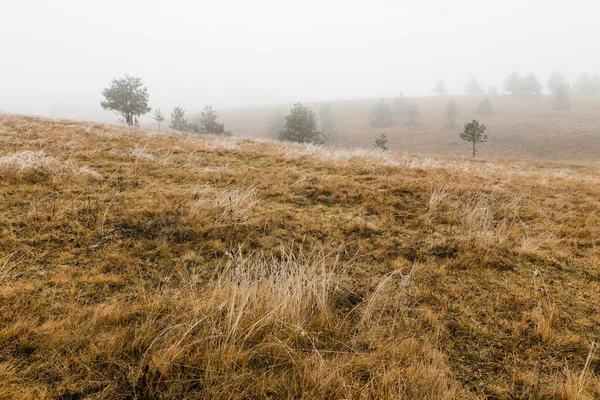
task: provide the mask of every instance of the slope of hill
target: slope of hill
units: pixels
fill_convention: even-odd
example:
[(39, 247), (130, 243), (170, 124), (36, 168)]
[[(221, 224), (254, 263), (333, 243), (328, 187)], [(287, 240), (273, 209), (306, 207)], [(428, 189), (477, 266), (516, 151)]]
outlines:
[(600, 363), (596, 346), (600, 333), (600, 171), (593, 167), (396, 154), (172, 134), (92, 124), (0, 115), (0, 398), (39, 399), (241, 398), (588, 399), (600, 397)]
[[(469, 156), (469, 146), (460, 140), (458, 132), (462, 130), (462, 124), (476, 118), (488, 126), (489, 142), (480, 147), (480, 156), (487, 158), (511, 158), (534, 159), (545, 161), (600, 165), (600, 128), (597, 121), (600, 111), (600, 97), (574, 97), (570, 110), (558, 111), (553, 109), (551, 96), (544, 96), (530, 99), (511, 96), (495, 96), (491, 98), (495, 112), (492, 117), (480, 117), (475, 113), (480, 97), (455, 96), (459, 112), (456, 127), (447, 127), (444, 111), (447, 103), (451, 97), (429, 97), (411, 98), (419, 107), (421, 112), (416, 125), (408, 125), (403, 117), (396, 117), (396, 124), (386, 128), (372, 128), (369, 124), (370, 109), (379, 99), (336, 101), (330, 102), (333, 115), (336, 119), (339, 133), (332, 138), (331, 144), (338, 146), (372, 148), (375, 139), (383, 133), (387, 133), (391, 150), (396, 151), (429, 154), (461, 156)], [(267, 122), (279, 111), (286, 116), (292, 105), (279, 105), (222, 110), (221, 114), (224, 122), (235, 134), (250, 137), (265, 137)], [(317, 113), (321, 103), (311, 103), (310, 107)], [(388, 105), (393, 106), (393, 99), (385, 99)]]

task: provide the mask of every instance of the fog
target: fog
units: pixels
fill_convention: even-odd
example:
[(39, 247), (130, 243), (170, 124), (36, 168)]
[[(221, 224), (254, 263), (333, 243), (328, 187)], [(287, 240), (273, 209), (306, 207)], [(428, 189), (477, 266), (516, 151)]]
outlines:
[(2, 42), (2, 56), (0, 60), (0, 111), (113, 121), (117, 116), (100, 108), (101, 92), (113, 79), (127, 74), (141, 77), (150, 91), (150, 105), (167, 111), (179, 104), (191, 111), (201, 109), (206, 103), (222, 108), (281, 103), (394, 96), (400, 91), (413, 96), (429, 95), (439, 77), (445, 81), (451, 94), (463, 94), (466, 80), (473, 75), (486, 87), (493, 84), (500, 88), (505, 77), (512, 71), (534, 72), (544, 84), (551, 71), (560, 70), (571, 80), (583, 71), (596, 73), (600, 70), (600, 53), (594, 40), (600, 36), (600, 26), (597, 22), (598, 3), (590, 0), (554, 1), (427, 1), (413, 2), (374, 0), (368, 1), (284, 1), (268, 0), (246, 1), (115, 1), (89, 2), (78, 0), (5, 0), (0, 3), (0, 35)]

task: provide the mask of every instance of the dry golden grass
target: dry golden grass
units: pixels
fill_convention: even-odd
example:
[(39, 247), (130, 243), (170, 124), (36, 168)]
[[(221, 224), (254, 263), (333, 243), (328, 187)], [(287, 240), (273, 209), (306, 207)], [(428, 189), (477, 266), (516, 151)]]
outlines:
[[(477, 116), (476, 109), (481, 98), (465, 96), (438, 97), (419, 97), (411, 98), (420, 108), (421, 112), (416, 125), (408, 125), (405, 118), (397, 117), (394, 125), (384, 128), (372, 128), (369, 124), (370, 109), (379, 99), (350, 100), (329, 102), (338, 127), (338, 133), (332, 137), (330, 144), (337, 146), (373, 148), (375, 139), (386, 133), (391, 151), (458, 156), (470, 156), (470, 145), (460, 140), (459, 133), (465, 123), (477, 118), (488, 126), (489, 142), (479, 146), (479, 156), (483, 158), (517, 158), (531, 160), (600, 165), (600, 134), (598, 130), (599, 97), (573, 97), (570, 110), (554, 111), (551, 97), (523, 98), (511, 96), (495, 96), (491, 98), (495, 111), (492, 117)], [(220, 114), (226, 125), (237, 135), (257, 138), (266, 136), (266, 125), (279, 110), (286, 116), (292, 105), (278, 105), (222, 110)], [(451, 97), (457, 102), (459, 113), (456, 127), (448, 127), (444, 115), (445, 106)], [(317, 113), (321, 103), (309, 103), (310, 107)], [(393, 99), (385, 99), (389, 105), (393, 105)]]
[(0, 114), (0, 399), (292, 398), (401, 399), (592, 399), (600, 397), (600, 362), (597, 349), (600, 327), (600, 172), (596, 167), (412, 155), (172, 134), (92, 124)]

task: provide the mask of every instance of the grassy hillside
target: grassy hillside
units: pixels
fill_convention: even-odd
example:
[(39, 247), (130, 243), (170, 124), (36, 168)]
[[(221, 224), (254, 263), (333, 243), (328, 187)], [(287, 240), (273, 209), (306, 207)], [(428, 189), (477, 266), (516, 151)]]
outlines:
[(419, 156), (169, 134), (94, 124), (0, 115), (0, 399), (292, 398), (413, 399), (591, 399), (600, 397), (600, 352), (596, 351), (600, 328), (600, 169), (582, 166)]
[[(339, 146), (373, 148), (374, 139), (387, 132), (391, 150), (429, 154), (464, 156), (470, 155), (468, 144), (461, 141), (458, 134), (462, 129), (463, 124), (475, 118), (488, 125), (489, 142), (481, 146), (480, 155), (486, 158), (518, 158), (600, 165), (600, 128), (598, 121), (600, 114), (600, 97), (573, 97), (571, 109), (564, 111), (553, 110), (552, 99), (548, 96), (528, 99), (510, 96), (496, 96), (491, 98), (496, 115), (486, 118), (477, 116), (476, 109), (480, 98), (463, 96), (452, 97), (458, 103), (459, 114), (457, 121), (459, 126), (448, 129), (444, 116), (445, 106), (451, 97), (430, 97), (412, 98), (422, 111), (415, 126), (407, 125), (405, 118), (397, 117), (396, 125), (386, 128), (372, 128), (369, 124), (370, 109), (379, 99), (330, 102), (333, 114), (337, 121), (339, 132), (330, 143)], [(286, 116), (292, 105), (253, 107), (221, 111), (222, 119), (235, 134), (252, 137), (265, 137), (265, 125), (279, 109)], [(321, 103), (309, 104), (317, 113)], [(385, 99), (389, 105), (393, 105), (393, 99)]]

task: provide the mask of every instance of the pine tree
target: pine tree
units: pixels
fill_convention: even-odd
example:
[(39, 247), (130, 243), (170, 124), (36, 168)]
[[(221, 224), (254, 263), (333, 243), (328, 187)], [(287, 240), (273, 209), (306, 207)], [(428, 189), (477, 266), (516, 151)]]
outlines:
[(490, 85), (487, 92), (487, 96), (489, 97), (498, 96), (499, 94), (498, 90), (495, 85)]
[(409, 125), (415, 125), (416, 123), (416, 119), (420, 114), (420, 109), (416, 103), (412, 102), (411, 102), (406, 111), (406, 116), (407, 114), (408, 121), (407, 121)]
[(387, 145), (388, 141), (387, 136), (386, 134), (382, 134), (380, 137), (375, 140), (374, 145), (375, 148), (379, 149), (384, 152), (388, 150), (389, 149)]
[(445, 83), (443, 80), (439, 79), (436, 84), (433, 90), (433, 92), (437, 94), (439, 96), (443, 96), (447, 95), (447, 88)]
[(547, 87), (550, 93), (554, 95), (557, 88), (561, 85), (566, 84), (566, 80), (564, 76), (561, 72), (557, 71), (554, 71), (550, 76), (547, 82)]
[(400, 92), (396, 97), (394, 100), (394, 105), (395, 113), (399, 116), (405, 116), (409, 103), (407, 99), (404, 96), (402, 92)]
[(555, 110), (565, 110), (569, 108), (571, 104), (570, 97), (571, 92), (570, 87), (568, 83), (561, 83), (554, 87), (553, 96), (553, 102)]
[(487, 96), (482, 99), (478, 105), (476, 110), (478, 115), (485, 117), (489, 117), (493, 115), (493, 106), (491, 100)]
[(480, 124), (476, 119), (471, 122), (467, 123), (464, 127), (464, 131), (460, 133), (460, 138), (465, 141), (472, 143), (473, 149), (472, 156), (475, 157), (476, 155), (476, 143), (482, 143), (487, 142), (488, 137), (485, 133), (487, 128), (484, 124)]
[(582, 73), (578, 78), (574, 85), (574, 89), (576, 94), (582, 96), (595, 96), (600, 94), (600, 76), (598, 75), (592, 76), (586, 73)]
[(480, 96), (486, 94), (476, 78), (472, 76), (467, 82), (465, 88), (465, 92), (467, 95), (474, 96)]
[(540, 95), (543, 87), (539, 80), (533, 73), (529, 73), (524, 79), (522, 83), (522, 88), (520, 92), (528, 96)]
[(285, 127), (285, 117), (282, 115), (280, 110), (278, 109), (277, 113), (273, 115), (271, 119), (267, 123), (267, 132), (270, 138), (278, 138), (279, 134)]
[(504, 88), (505, 92), (509, 93), (512, 95), (517, 95), (522, 94), (523, 80), (520, 75), (516, 70), (505, 80), (504, 84)]
[(323, 103), (319, 110), (319, 118), (321, 123), (321, 127), (322, 131), (328, 133), (326, 134), (331, 134), (335, 131), (336, 127), (336, 123), (331, 110), (331, 106), (327, 103)]
[(445, 117), (448, 123), (448, 126), (454, 127), (456, 124), (456, 118), (458, 115), (458, 110), (457, 103), (452, 98), (447, 104), (445, 110)]
[(162, 123), (165, 119), (165, 118), (163, 114), (159, 107), (158, 109), (155, 110), (153, 119), (158, 122), (158, 128), (160, 131), (161, 121)]
[(199, 119), (200, 132), (204, 134), (214, 135), (219, 136), (223, 136), (227, 137), (232, 135), (230, 131), (225, 131), (223, 123), (217, 122), (218, 118), (218, 115), (211, 105), (207, 105), (203, 110)]
[(296, 103), (291, 110), (289, 115), (285, 117), (286, 122), (283, 130), (281, 131), (279, 136), (280, 140), (303, 143), (322, 144), (325, 142), (325, 138), (322, 132), (317, 129), (315, 113), (307, 107), (302, 105), (301, 103)]
[(393, 122), (393, 118), (392, 113), (389, 107), (382, 98), (373, 106), (370, 117), (370, 122), (373, 127), (385, 127), (390, 126)]
[(185, 111), (182, 107), (176, 106), (171, 114), (171, 121), (170, 128), (182, 132), (189, 132), (189, 126), (188, 121), (185, 117)]

